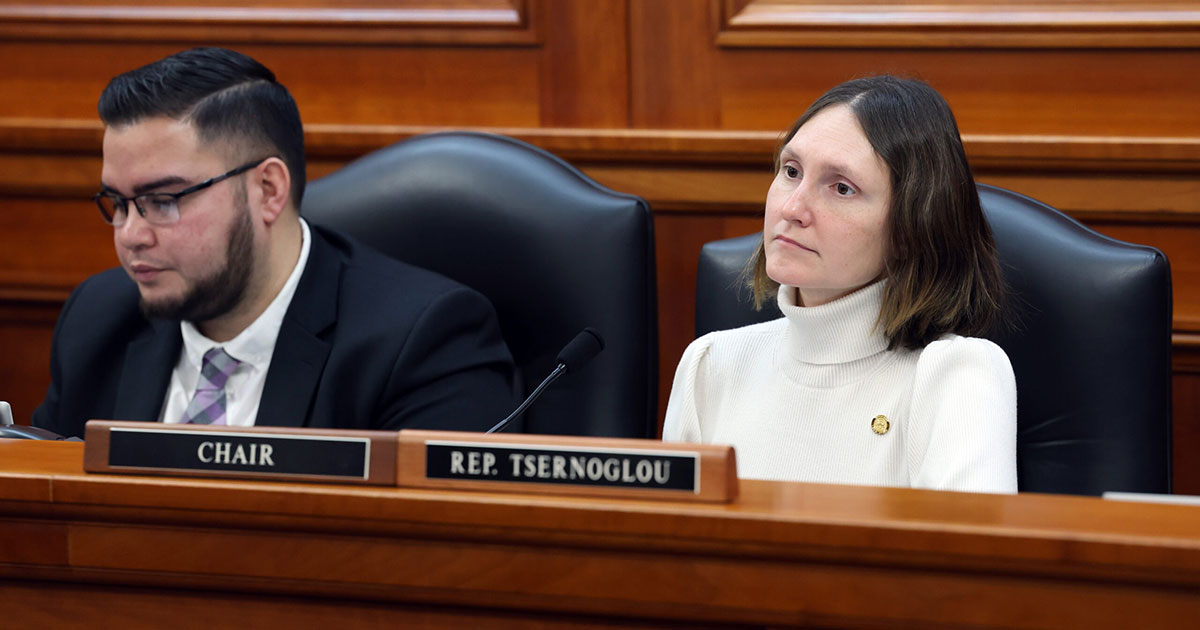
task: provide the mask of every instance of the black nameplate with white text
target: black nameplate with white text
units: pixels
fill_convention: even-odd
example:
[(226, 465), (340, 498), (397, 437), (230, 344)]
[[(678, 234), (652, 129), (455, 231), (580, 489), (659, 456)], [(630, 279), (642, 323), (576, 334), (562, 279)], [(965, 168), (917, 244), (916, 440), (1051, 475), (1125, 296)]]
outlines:
[(369, 438), (299, 435), (210, 430), (201, 432), (112, 427), (109, 432), (108, 465), (114, 468), (190, 471), (218, 471), (254, 475), (367, 479), (369, 470), (370, 458), (370, 442)]
[(429, 440), (425, 444), (427, 479), (439, 479), (612, 487), (699, 492), (699, 454), (683, 451), (612, 448), (583, 448), (520, 444), (480, 443)]

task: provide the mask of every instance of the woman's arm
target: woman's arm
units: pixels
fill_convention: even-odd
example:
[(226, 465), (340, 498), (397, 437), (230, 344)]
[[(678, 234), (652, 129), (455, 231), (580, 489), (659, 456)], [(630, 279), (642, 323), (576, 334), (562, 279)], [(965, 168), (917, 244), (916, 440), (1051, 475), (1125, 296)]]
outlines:
[(700, 422), (703, 405), (700, 399), (703, 394), (705, 372), (710, 344), (710, 339), (707, 335), (693, 341), (686, 349), (677, 367), (666, 411), (663, 432), (663, 441), (686, 442), (704, 442)]
[(932, 342), (922, 351), (915, 377), (907, 447), (909, 471), (913, 487), (963, 491), (1013, 493), (1017, 491), (1016, 462), (1016, 385), (1010, 362), (1001, 348), (988, 340), (953, 336)]

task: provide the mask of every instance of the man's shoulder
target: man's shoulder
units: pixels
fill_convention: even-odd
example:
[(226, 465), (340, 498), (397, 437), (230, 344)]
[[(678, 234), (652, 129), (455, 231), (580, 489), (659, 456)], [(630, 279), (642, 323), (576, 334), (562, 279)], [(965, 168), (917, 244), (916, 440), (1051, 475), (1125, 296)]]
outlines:
[(138, 293), (136, 285), (122, 267), (114, 267), (90, 276), (78, 286), (77, 290), (85, 288), (96, 291), (114, 291), (118, 293), (136, 298)]
[(398, 260), (335, 230), (313, 225), (313, 232), (336, 252), (336, 258), (343, 267), (342, 288), (353, 296), (363, 296), (375, 300), (402, 299), (407, 302), (422, 299), (430, 299), (453, 291), (473, 291), (464, 285), (438, 273)]
[(62, 309), (55, 331), (55, 343), (60, 352), (118, 352), (117, 348), (139, 335), (152, 324), (141, 312), (139, 304), (139, 293), (136, 285), (121, 268), (115, 268), (91, 276), (75, 288)]
[(73, 312), (84, 312), (90, 317), (107, 315), (118, 318), (140, 313), (138, 307), (139, 293), (136, 285), (122, 268), (116, 267), (90, 276), (74, 289), (68, 301), (67, 307)]

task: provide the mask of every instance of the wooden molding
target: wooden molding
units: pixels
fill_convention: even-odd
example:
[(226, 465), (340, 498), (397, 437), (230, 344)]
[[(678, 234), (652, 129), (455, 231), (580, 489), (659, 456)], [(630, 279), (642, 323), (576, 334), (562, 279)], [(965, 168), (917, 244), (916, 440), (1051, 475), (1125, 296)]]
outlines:
[(1174, 373), (1200, 374), (1200, 333), (1175, 331), (1172, 336), (1173, 349), (1172, 354), (1172, 369)]
[(1195, 2), (1138, 0), (1082, 2), (1023, 0), (1001, 3), (978, 0), (943, 0), (939, 2), (883, 2), (879, 0), (851, 0), (835, 3), (824, 0), (712, 0), (717, 21), (716, 44), (728, 47), (806, 48), (810, 47), (923, 48), (965, 46), (991, 48), (1188, 48), (1200, 45), (1200, 9)]
[(0, 38), (27, 40), (147, 41), (330, 44), (529, 45), (541, 43), (531, 14), (539, 0), (402, 0), (390, 3), (319, 0), (280, 0), (246, 4), (185, 1), (128, 0), (118, 5), (102, 4), (87, 0), (61, 1), (35, 4), (0, 0)]
[[(590, 163), (625, 164), (705, 164), (716, 167), (751, 166), (769, 168), (779, 133), (775, 131), (745, 130), (710, 130), (475, 127), (471, 130), (507, 135), (534, 144), (566, 159)], [(1200, 174), (1200, 137), (1157, 137), (964, 134), (963, 139), (968, 156), (977, 169), (1010, 170), (1032, 169), (1094, 173), (1137, 172)], [(84, 120), (0, 117), (0, 155), (36, 153), (99, 157), (103, 131), (101, 122)], [(306, 124), (306, 149), (313, 160), (351, 159), (415, 135), (463, 128), (403, 125)], [(18, 182), (0, 172), (0, 191), (11, 191)]]
[[(978, 181), (1016, 190), (1044, 201), (1082, 220), (1110, 223), (1200, 226), (1200, 199), (1195, 194), (1200, 167), (1200, 137), (1045, 136), (1035, 135), (967, 135), (963, 139)], [(605, 185), (639, 195), (651, 202), (656, 212), (701, 212), (755, 214), (761, 210), (762, 195), (769, 179), (777, 131), (478, 127), (474, 130), (503, 134), (531, 143), (565, 159)], [(63, 200), (83, 200), (95, 192), (100, 164), (101, 124), (94, 121), (0, 117), (0, 195)], [(451, 129), (447, 127), (313, 124), (306, 126), (309, 179), (320, 177), (365, 154), (416, 135)]]

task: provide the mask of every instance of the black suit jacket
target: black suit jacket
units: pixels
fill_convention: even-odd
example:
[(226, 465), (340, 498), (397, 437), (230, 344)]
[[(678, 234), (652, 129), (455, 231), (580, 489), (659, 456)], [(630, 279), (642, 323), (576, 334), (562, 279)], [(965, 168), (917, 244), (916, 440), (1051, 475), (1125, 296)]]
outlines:
[[(395, 430), (406, 428), (486, 430), (514, 407), (513, 364), (490, 303), (480, 294), (441, 276), (386, 257), (334, 231), (311, 225), (312, 241), (309, 260), (282, 323), (261, 398), (256, 425)], [(88, 419), (157, 420), (182, 343), (178, 320), (147, 320), (139, 311), (137, 287), (121, 268), (94, 275), (76, 288), (64, 306), (55, 329), (51, 355), (52, 382), (43, 403), (35, 410), (32, 424), (65, 435), (81, 436)]]

